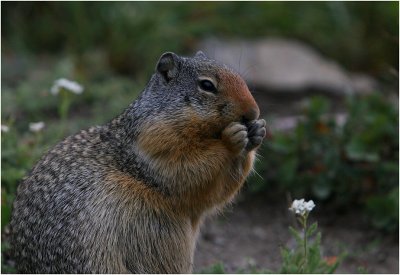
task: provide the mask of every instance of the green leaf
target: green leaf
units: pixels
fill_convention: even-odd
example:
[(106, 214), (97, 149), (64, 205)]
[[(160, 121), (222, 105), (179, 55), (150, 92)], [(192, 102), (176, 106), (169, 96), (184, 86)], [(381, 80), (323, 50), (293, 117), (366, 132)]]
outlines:
[(217, 263), (200, 271), (201, 274), (225, 274), (224, 265), (224, 264), (220, 262), (218, 263)]
[(318, 226), (317, 222), (314, 222), (307, 230), (307, 238), (310, 238), (316, 231), (318, 227)]
[(303, 238), (298, 231), (293, 228), (294, 227), (289, 226), (289, 231), (295, 239), (297, 243), (298, 246), (302, 246), (303, 244)]
[(12, 203), (14, 196), (12, 195), (8, 195), (5, 190), (2, 190), (1, 197), (1, 227), (3, 230), (5, 226), (10, 222), (12, 209)]

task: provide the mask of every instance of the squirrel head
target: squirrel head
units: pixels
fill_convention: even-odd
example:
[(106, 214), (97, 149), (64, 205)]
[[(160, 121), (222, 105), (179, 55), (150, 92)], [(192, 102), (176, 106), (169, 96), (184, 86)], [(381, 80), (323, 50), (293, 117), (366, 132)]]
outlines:
[[(192, 58), (179, 56), (171, 52), (162, 54), (156, 66), (154, 74), (139, 100), (142, 108), (138, 110), (146, 110), (146, 116), (155, 122), (160, 121), (171, 121), (171, 124), (182, 126), (190, 123), (197, 124), (207, 132), (211, 128), (214, 133), (220, 131), (231, 122), (247, 122), (259, 118), (259, 109), (245, 82), (240, 75), (226, 66), (206, 57), (205, 53), (199, 52)], [(181, 120), (181, 124), (176, 122)]]

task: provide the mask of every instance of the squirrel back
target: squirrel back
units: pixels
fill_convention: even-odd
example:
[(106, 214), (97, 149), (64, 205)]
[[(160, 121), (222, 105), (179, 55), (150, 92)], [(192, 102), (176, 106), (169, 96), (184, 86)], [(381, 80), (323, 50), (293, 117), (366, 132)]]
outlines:
[(201, 222), (207, 214), (219, 209), (232, 200), (252, 168), (255, 154), (265, 135), (265, 120), (258, 120), (259, 110), (242, 77), (227, 67), (207, 58), (201, 51), (192, 58), (182, 57), (169, 52), (162, 55), (156, 66), (156, 72), (138, 98), (120, 115), (105, 125), (93, 127), (66, 138), (43, 156), (19, 186), (14, 204), (11, 224), (13, 251), (19, 272), (41, 273), (191, 273), (196, 240)]

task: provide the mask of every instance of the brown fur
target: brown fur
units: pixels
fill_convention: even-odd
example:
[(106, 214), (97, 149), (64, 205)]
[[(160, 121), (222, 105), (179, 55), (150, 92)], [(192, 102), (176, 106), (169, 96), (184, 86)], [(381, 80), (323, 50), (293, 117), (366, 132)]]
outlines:
[[(145, 128), (141, 133), (138, 140), (139, 146), (147, 157), (151, 159), (153, 164), (158, 171), (162, 171), (165, 178), (172, 179), (176, 186), (173, 187), (177, 198), (177, 202), (169, 202), (177, 206), (181, 206), (183, 211), (196, 212), (200, 212), (211, 207), (216, 204), (220, 204), (229, 200), (243, 182), (245, 178), (249, 173), (254, 159), (254, 153), (250, 153), (242, 159), (238, 158), (230, 149), (229, 138), (215, 139), (203, 139), (201, 133), (206, 126), (197, 125), (195, 119), (190, 120), (191, 125), (180, 132), (175, 131), (173, 127), (166, 125), (161, 126), (161, 122), (157, 123)], [(236, 168), (240, 168), (238, 174), (234, 175)]]

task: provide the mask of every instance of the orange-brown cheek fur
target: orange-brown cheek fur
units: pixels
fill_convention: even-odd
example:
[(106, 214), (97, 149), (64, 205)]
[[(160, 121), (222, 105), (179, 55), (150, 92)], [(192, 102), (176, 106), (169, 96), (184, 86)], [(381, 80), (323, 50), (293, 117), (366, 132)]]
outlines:
[(156, 121), (144, 126), (138, 140), (139, 147), (144, 150), (147, 154), (158, 157), (167, 156), (169, 160), (177, 160), (182, 158), (182, 157), (189, 161), (191, 155), (197, 155), (213, 146), (213, 143), (218, 143), (218, 141), (212, 138), (219, 130), (215, 124), (206, 123), (199, 118), (192, 109), (188, 107), (181, 111), (186, 114), (184, 120), (178, 122), (165, 120)]
[(224, 83), (221, 88), (223, 95), (227, 98), (229, 102), (234, 102), (237, 106), (237, 111), (239, 115), (246, 113), (253, 108), (258, 108), (258, 107), (246, 84), (240, 76), (224, 70), (219, 70), (218, 75), (220, 79), (220, 83)]

